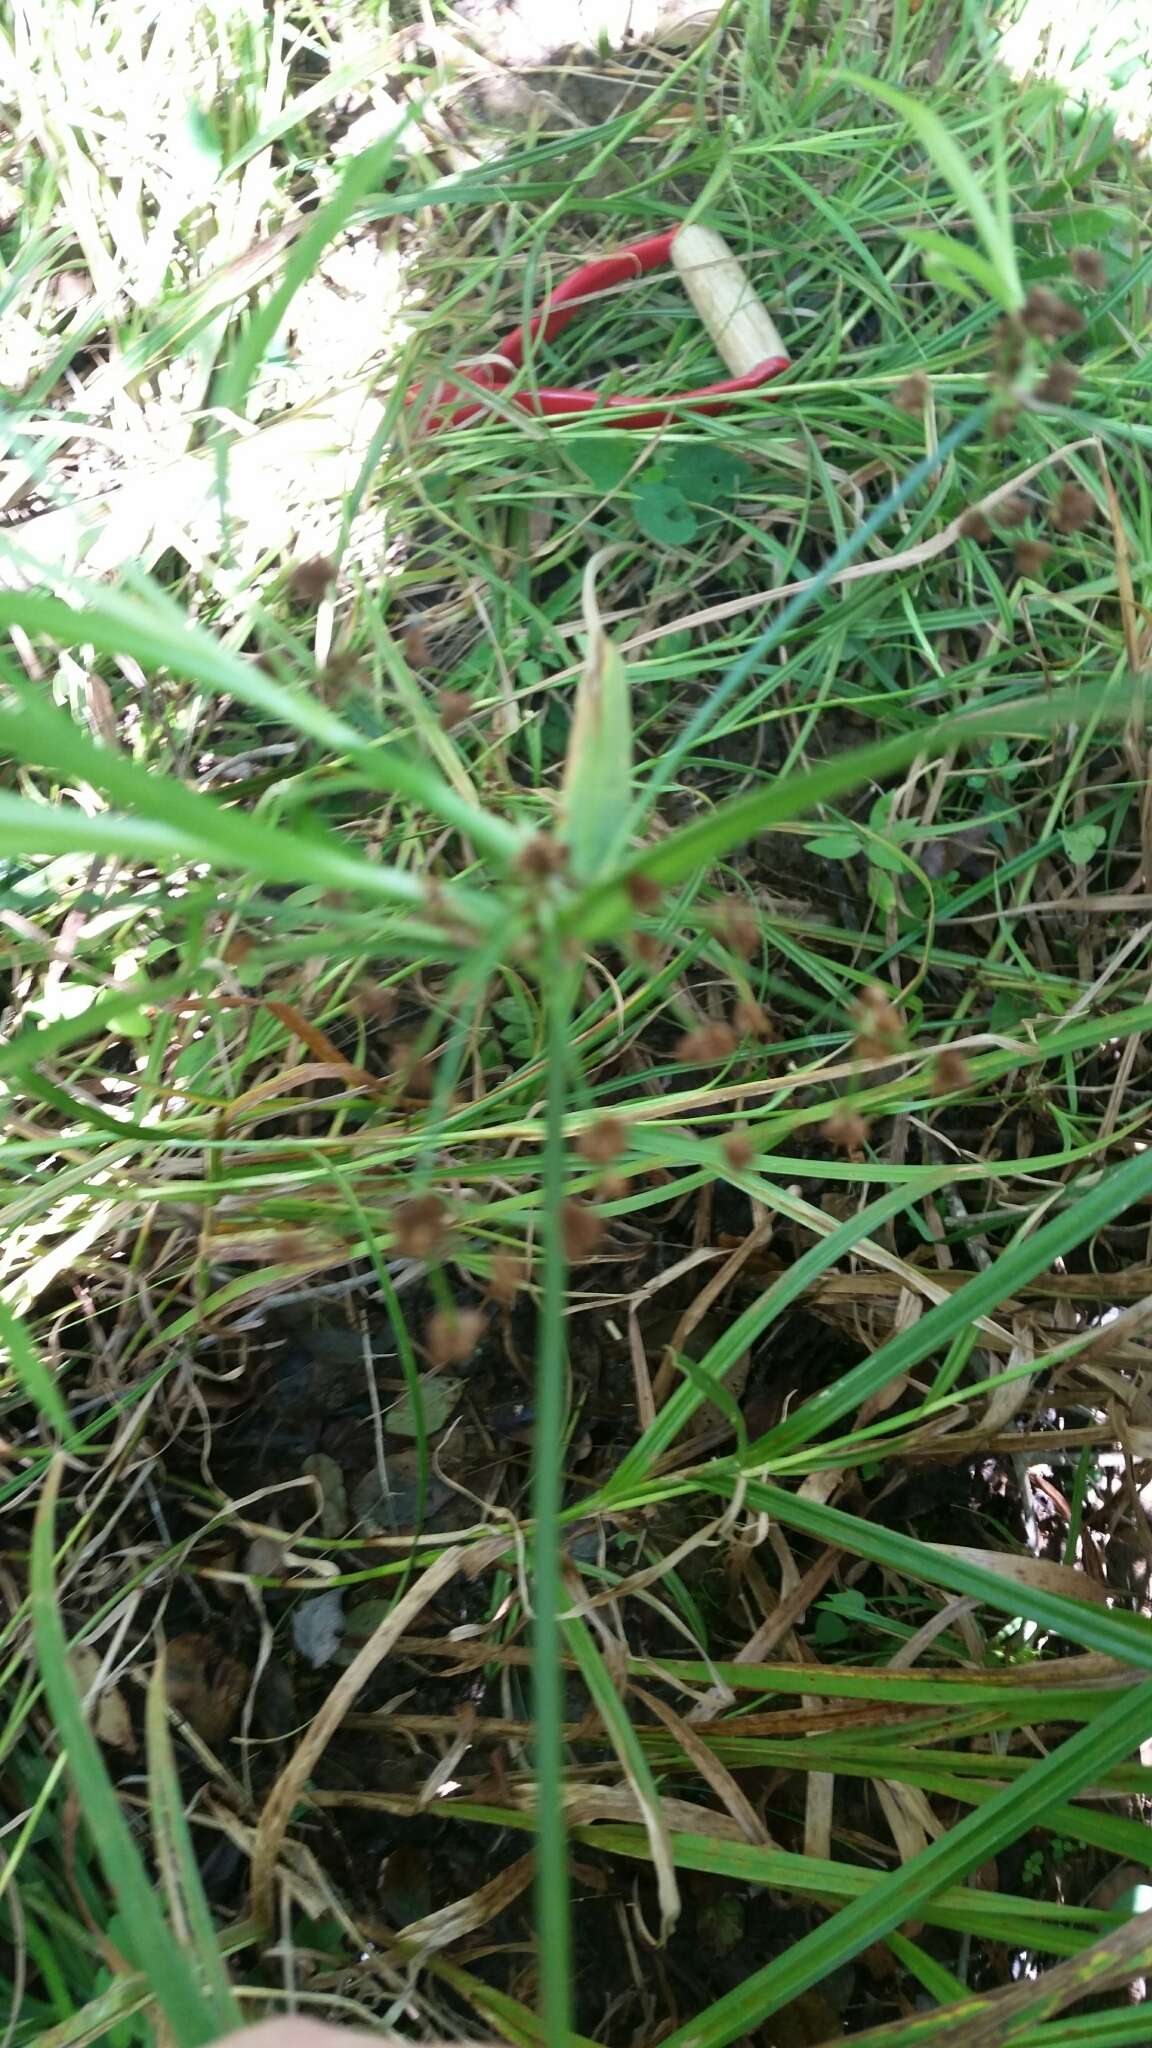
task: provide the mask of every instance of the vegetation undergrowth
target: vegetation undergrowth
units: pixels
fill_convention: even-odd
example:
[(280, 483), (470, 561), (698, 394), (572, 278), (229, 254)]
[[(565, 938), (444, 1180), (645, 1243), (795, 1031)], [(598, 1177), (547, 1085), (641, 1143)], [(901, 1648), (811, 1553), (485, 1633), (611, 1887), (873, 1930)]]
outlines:
[[(5, 935), (3, 1203), (3, 2021), (12, 2048), (208, 2041), (239, 2021), (291, 2009), (435, 2040), (967, 2044), (1143, 2041), (1152, 1640), (1148, 1615), (1149, 807), (1143, 680), (1149, 662), (1148, 171), (1101, 114), (1004, 75), (976, 10), (896, 4), (868, 48), (849, 10), (730, 8), (691, 46), (545, 67), (498, 127), (460, 23), (388, 31), (362, 8), (178, 9), (169, 25), (125, 1), (12, 13), (4, 32), (10, 206), (0, 240), (11, 346), (0, 579), (0, 913)], [(604, 415), (545, 425), (498, 393), (465, 425), (433, 426), (427, 405), (589, 254), (692, 216), (723, 231), (786, 335), (790, 373), (728, 414), (634, 434)], [(611, 292), (527, 365), (537, 383), (680, 391), (716, 376), (711, 345), (670, 275)]]

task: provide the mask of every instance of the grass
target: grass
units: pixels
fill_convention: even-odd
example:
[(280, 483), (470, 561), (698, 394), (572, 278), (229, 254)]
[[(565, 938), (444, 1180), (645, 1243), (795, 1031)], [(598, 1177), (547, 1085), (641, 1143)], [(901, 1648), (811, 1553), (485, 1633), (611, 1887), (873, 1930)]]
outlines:
[[(5, 2039), (17, 2048), (201, 2039), (289, 2008), (433, 2039), (581, 2040), (1121, 2043), (1141, 2034), (1152, 1630), (1147, 1611), (1148, 822), (1146, 817), (1148, 170), (1101, 113), (1005, 75), (976, 11), (894, 6), (869, 52), (848, 9), (733, 12), (695, 47), (565, 74), (495, 143), (460, 90), (484, 65), (343, 8), (186, 9), (183, 71), (142, 7), (14, 13), (4, 27), (11, 217), (0, 236), (8, 343), (0, 717), (0, 917), (5, 925), (3, 1338)], [(467, 426), (430, 433), (404, 399), (507, 331), (569, 267), (690, 212), (724, 231), (772, 307), (794, 360), (769, 402), (639, 435), (589, 421), (545, 428), (503, 402)], [(541, 380), (683, 390), (715, 370), (675, 282), (656, 278), (593, 306), (536, 365)], [(338, 1601), (344, 1642), (310, 1658), (316, 1600)], [(517, 1866), (532, 1836), (535, 1904)]]

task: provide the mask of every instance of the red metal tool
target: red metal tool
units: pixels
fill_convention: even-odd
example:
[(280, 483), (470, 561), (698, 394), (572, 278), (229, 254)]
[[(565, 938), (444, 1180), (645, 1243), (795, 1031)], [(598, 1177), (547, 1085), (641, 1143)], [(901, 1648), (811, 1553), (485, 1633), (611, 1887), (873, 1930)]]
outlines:
[[(505, 338), (494, 352), (466, 372), (472, 385), (501, 393), (506, 401), (540, 418), (560, 419), (599, 412), (611, 415), (611, 424), (630, 429), (654, 429), (690, 412), (714, 415), (731, 407), (740, 396), (765, 384), (790, 366), (780, 335), (730, 249), (712, 229), (689, 227), (648, 237), (581, 266), (552, 292), (543, 308)], [(597, 295), (672, 263), (731, 374), (717, 383), (668, 396), (600, 395), (596, 390), (510, 387), (531, 344), (553, 340)], [(430, 393), (426, 386), (412, 395), (411, 404), (428, 397), (436, 409), (424, 423), (431, 430), (464, 423), (485, 412), (483, 398), (446, 383)]]

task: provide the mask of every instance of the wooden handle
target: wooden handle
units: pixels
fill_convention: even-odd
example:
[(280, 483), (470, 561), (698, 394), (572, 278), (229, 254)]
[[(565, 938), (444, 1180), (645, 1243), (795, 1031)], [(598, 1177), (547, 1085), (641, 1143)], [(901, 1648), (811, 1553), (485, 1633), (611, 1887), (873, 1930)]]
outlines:
[(671, 259), (691, 300), (724, 363), (733, 376), (745, 376), (771, 357), (786, 357), (788, 353), (777, 328), (735, 256), (721, 236), (709, 228), (692, 225), (681, 230), (672, 245)]

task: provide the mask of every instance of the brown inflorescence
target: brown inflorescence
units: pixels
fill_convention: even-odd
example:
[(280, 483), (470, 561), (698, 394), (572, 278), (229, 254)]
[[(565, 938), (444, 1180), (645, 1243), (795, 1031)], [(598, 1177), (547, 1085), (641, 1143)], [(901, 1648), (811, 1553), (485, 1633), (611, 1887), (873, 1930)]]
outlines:
[(502, 1306), (509, 1306), (514, 1300), (516, 1295), (527, 1283), (530, 1276), (530, 1270), (527, 1260), (515, 1254), (506, 1252), (497, 1252), (492, 1255), (490, 1266), (489, 1292)]
[(632, 907), (640, 913), (651, 913), (660, 907), (663, 894), (659, 884), (647, 876), (640, 874), (631, 874), (625, 878), (624, 887)]
[(934, 1063), (932, 1079), (932, 1094), (942, 1096), (970, 1087), (973, 1078), (970, 1066), (962, 1053), (952, 1047), (944, 1047), (938, 1053)]
[(733, 1006), (732, 1021), (735, 1031), (744, 1037), (753, 1037), (769, 1040), (774, 1034), (771, 1020), (759, 1002), (750, 997), (743, 997)]
[(707, 1022), (684, 1034), (674, 1047), (674, 1057), (680, 1061), (696, 1064), (718, 1064), (730, 1057), (737, 1045), (736, 1033), (729, 1024), (721, 1022)]
[(901, 382), (893, 393), (893, 404), (904, 413), (914, 416), (922, 414), (929, 400), (931, 387), (927, 376), (921, 371), (914, 371)]
[(627, 1145), (629, 1134), (628, 1125), (618, 1117), (605, 1115), (579, 1134), (575, 1141), (575, 1149), (583, 1160), (598, 1166), (607, 1166), (619, 1157)]
[(1018, 573), (1023, 576), (1035, 577), (1053, 552), (1052, 544), (1042, 539), (1026, 538), (1017, 542), (1014, 551), (1015, 566)]
[(742, 1171), (752, 1163), (756, 1156), (756, 1148), (746, 1127), (737, 1125), (726, 1135), (722, 1142), (722, 1152), (729, 1166), (735, 1171)]
[(1086, 247), (1078, 247), (1071, 250), (1069, 259), (1072, 272), (1077, 281), (1087, 289), (1095, 291), (1103, 289), (1106, 283), (1106, 271), (1103, 259), (1097, 250)]
[(445, 1234), (448, 1218), (447, 1206), (439, 1196), (427, 1194), (410, 1198), (396, 1205), (392, 1212), (391, 1219), (395, 1248), (402, 1256), (426, 1258), (439, 1247)]
[(858, 1113), (848, 1110), (837, 1110), (821, 1126), (822, 1135), (831, 1143), (854, 1157), (860, 1157), (870, 1131), (870, 1122)]
[(287, 584), (288, 592), (294, 601), (303, 605), (316, 605), (322, 600), (336, 576), (336, 565), (330, 557), (318, 556), (294, 564), (288, 573)]
[(1061, 358), (1051, 364), (1046, 375), (1036, 387), (1035, 395), (1040, 401), (1056, 404), (1069, 404), (1073, 398), (1080, 376), (1079, 369)]
[(1083, 529), (1096, 517), (1096, 504), (1091, 492), (1078, 482), (1070, 481), (1061, 487), (1051, 512), (1051, 522), (1058, 532), (1067, 535)]
[(1036, 285), (1030, 290), (1023, 310), (1022, 321), (1026, 332), (1038, 339), (1051, 342), (1080, 332), (1084, 325), (1083, 315), (1072, 305), (1046, 286)]
[(561, 1219), (564, 1253), (569, 1262), (577, 1263), (590, 1259), (601, 1244), (604, 1233), (603, 1219), (593, 1205), (573, 1197), (565, 1200), (562, 1206)]
[(904, 1041), (904, 1021), (886, 991), (877, 984), (864, 988), (853, 1004), (851, 1012), (856, 1031), (854, 1050), (859, 1057), (876, 1059), (884, 1057), (901, 1048)]
[(463, 1363), (471, 1356), (482, 1339), (486, 1325), (484, 1316), (478, 1309), (438, 1309), (429, 1318), (424, 1329), (424, 1343), (431, 1361), (438, 1366)]

